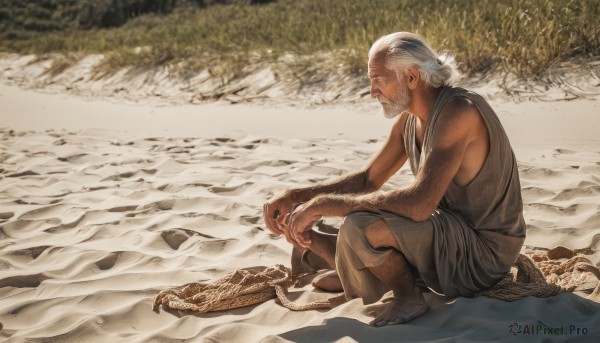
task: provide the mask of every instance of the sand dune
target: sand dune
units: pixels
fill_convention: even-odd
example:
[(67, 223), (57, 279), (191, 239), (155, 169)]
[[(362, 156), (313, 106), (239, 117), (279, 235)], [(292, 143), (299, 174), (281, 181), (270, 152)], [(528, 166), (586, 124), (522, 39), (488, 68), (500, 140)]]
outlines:
[[(113, 73), (101, 72), (98, 67), (106, 56), (100, 54), (88, 55), (76, 61), (66, 63), (61, 56), (37, 56), (0, 53), (0, 78), (7, 83), (29, 89), (36, 89), (50, 93), (68, 93), (89, 99), (106, 98), (138, 103), (150, 101), (164, 105), (199, 103), (216, 100), (231, 104), (252, 103), (287, 105), (291, 103), (302, 106), (331, 104), (342, 105), (359, 103), (369, 98), (369, 89), (365, 77), (336, 73), (322, 74), (309, 80), (298, 77), (283, 78), (277, 67), (267, 65), (241, 78), (228, 79), (206, 70), (190, 75), (171, 67), (159, 67), (148, 70), (137, 68), (124, 68)], [(463, 83), (470, 88), (480, 88), (480, 92), (489, 97), (521, 101), (547, 101), (585, 99), (594, 99), (599, 95), (600, 65), (596, 60), (585, 64), (574, 65), (567, 63), (553, 66), (552, 70), (534, 80), (527, 80), (509, 75), (499, 77), (495, 75), (474, 75)]]

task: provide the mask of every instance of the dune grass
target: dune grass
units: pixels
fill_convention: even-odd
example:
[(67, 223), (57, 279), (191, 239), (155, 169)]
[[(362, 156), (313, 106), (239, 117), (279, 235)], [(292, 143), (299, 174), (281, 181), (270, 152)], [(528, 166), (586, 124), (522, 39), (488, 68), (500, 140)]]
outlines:
[(496, 72), (513, 73), (520, 77), (532, 78), (543, 74), (561, 62), (581, 63), (600, 58), (600, 10), (596, 0), (514, 0), (502, 1), (480, 0), (354, 0), (280, 0), (262, 5), (215, 5), (203, 8), (182, 7), (166, 15), (142, 15), (117, 28), (88, 30), (71, 28), (0, 41), (0, 50), (22, 53), (78, 55), (101, 53), (106, 55), (102, 67), (104, 71), (114, 71), (124, 67), (133, 67), (144, 69), (167, 65), (174, 66), (183, 72), (195, 72), (208, 69), (212, 73), (236, 78), (253, 65), (282, 64), (296, 71), (312, 67), (310, 56), (319, 56), (319, 68), (355, 75), (365, 73), (367, 51), (371, 43), (381, 35), (396, 31), (412, 31), (422, 36), (438, 51), (449, 50), (455, 54), (465, 74)]

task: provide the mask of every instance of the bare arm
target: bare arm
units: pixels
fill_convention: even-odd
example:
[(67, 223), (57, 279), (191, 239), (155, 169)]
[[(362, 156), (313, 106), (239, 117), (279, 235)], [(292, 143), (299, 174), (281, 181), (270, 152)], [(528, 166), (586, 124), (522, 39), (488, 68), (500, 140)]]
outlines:
[(469, 108), (465, 108), (454, 102), (449, 102), (441, 113), (432, 150), (418, 173), (414, 182), (408, 187), (390, 191), (379, 191), (368, 194), (352, 196), (344, 195), (320, 195), (309, 202), (299, 211), (294, 212), (291, 219), (291, 227), (300, 243), (306, 243), (306, 239), (302, 238), (302, 234), (310, 228), (311, 221), (317, 216), (345, 216), (352, 212), (365, 210), (370, 211), (384, 210), (418, 221), (426, 220), (435, 209), (460, 167), (466, 150), (473, 140), (473, 131), (480, 119), (479, 113)]
[(394, 124), (389, 136), (381, 149), (365, 169), (359, 171), (328, 182), (323, 182), (312, 186), (284, 191), (270, 200), (264, 205), (263, 214), (266, 226), (276, 235), (284, 234), (285, 220), (285, 215), (291, 212), (294, 203), (304, 203), (323, 195), (332, 195), (364, 194), (376, 191), (396, 172), (400, 169), (407, 159), (404, 143), (404, 131), (407, 115), (401, 115)]
[(315, 185), (290, 191), (295, 202), (306, 202), (320, 195), (327, 194), (335, 194), (339, 195), (348, 194), (361, 194), (373, 192), (377, 190), (395, 173), (399, 170), (406, 161), (407, 157), (404, 145), (404, 128), (406, 121), (407, 115), (402, 115), (396, 120), (388, 137), (381, 149), (364, 169), (341, 177), (331, 181), (319, 183)]

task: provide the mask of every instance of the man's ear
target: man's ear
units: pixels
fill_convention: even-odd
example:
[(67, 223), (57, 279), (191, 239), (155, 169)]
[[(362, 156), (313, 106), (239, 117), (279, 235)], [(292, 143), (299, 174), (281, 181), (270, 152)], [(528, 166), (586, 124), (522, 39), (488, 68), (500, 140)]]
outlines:
[(406, 73), (407, 79), (407, 87), (412, 90), (414, 90), (417, 86), (420, 80), (420, 73), (418, 69), (414, 67), (410, 67), (408, 68), (407, 69), (407, 75)]

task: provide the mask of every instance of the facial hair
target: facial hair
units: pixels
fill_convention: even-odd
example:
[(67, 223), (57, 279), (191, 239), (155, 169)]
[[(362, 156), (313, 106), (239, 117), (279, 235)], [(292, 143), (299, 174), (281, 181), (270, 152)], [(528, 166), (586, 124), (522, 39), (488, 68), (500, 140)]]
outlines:
[(407, 85), (399, 85), (398, 93), (393, 97), (388, 99), (382, 96), (378, 97), (379, 102), (383, 105), (386, 104), (383, 108), (384, 116), (389, 119), (391, 119), (399, 115), (408, 109), (408, 106), (411, 100)]

